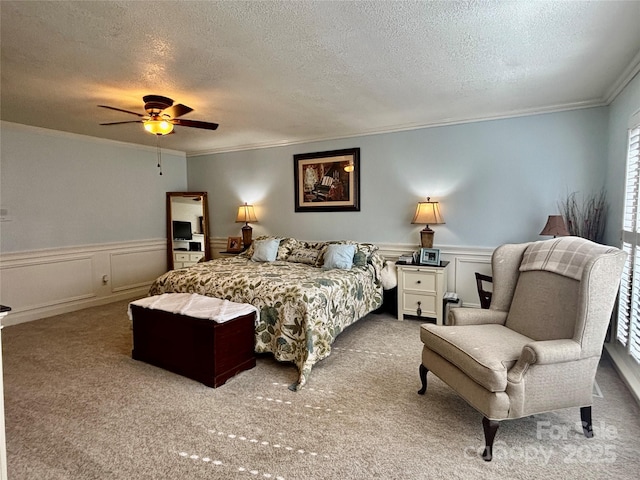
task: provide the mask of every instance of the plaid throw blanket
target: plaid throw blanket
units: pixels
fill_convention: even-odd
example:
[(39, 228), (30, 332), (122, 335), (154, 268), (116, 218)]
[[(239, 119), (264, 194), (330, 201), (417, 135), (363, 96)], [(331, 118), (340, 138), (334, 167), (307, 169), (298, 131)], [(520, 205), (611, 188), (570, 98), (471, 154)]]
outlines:
[(541, 270), (556, 273), (577, 280), (581, 279), (584, 267), (595, 256), (615, 252), (616, 248), (605, 246), (577, 237), (568, 236), (544, 241), (533, 242), (526, 250), (519, 270), (522, 272), (526, 271)]

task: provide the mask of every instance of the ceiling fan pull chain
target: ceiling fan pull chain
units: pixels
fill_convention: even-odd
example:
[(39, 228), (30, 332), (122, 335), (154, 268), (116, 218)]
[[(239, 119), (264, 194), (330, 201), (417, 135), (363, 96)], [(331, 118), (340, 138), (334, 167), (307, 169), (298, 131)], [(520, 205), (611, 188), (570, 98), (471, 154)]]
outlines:
[(162, 169), (161, 154), (161, 150), (159, 146), (159, 139), (160, 135), (156, 135), (156, 139), (157, 153), (158, 162), (157, 166), (159, 169), (159, 175), (163, 175)]

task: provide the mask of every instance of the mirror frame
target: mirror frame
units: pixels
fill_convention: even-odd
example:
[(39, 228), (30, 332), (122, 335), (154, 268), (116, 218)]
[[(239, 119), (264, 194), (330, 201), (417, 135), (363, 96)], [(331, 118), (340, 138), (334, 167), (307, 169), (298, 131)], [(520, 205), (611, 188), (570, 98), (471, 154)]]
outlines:
[(209, 232), (208, 198), (206, 192), (166, 192), (166, 211), (167, 233), (167, 264), (168, 270), (174, 270), (174, 250), (172, 230), (172, 198), (196, 197), (199, 196), (202, 198), (202, 214), (203, 219), (202, 232), (204, 236), (203, 244), (204, 257), (206, 261), (211, 260), (211, 252)]

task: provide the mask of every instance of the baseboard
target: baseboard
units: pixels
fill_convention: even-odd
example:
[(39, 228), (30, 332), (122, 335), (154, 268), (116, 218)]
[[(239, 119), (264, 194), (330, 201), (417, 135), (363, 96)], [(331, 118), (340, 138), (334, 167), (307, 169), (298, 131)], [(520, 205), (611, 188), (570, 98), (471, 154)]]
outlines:
[(29, 322), (88, 308), (104, 305), (118, 301), (125, 300), (134, 300), (138, 298), (145, 297), (148, 293), (150, 283), (148, 286), (108, 296), (79, 300), (57, 305), (49, 305), (38, 308), (17, 312), (11, 311), (2, 321), (3, 327)]

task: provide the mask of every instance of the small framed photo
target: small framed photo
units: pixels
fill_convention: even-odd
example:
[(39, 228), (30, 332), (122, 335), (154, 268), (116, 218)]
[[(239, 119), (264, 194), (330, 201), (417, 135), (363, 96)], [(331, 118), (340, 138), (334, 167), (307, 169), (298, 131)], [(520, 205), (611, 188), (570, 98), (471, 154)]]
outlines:
[(420, 250), (420, 256), (419, 263), (423, 265), (431, 265), (440, 266), (440, 249), (422, 248)]
[(240, 237), (228, 237), (227, 244), (227, 251), (230, 252), (241, 252), (242, 250), (242, 238)]

